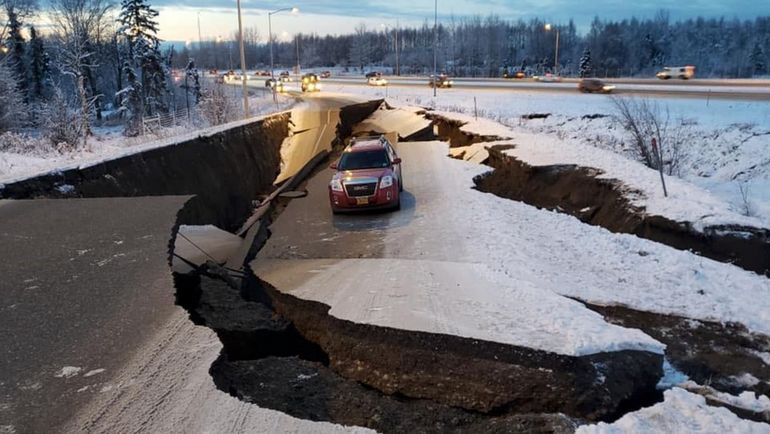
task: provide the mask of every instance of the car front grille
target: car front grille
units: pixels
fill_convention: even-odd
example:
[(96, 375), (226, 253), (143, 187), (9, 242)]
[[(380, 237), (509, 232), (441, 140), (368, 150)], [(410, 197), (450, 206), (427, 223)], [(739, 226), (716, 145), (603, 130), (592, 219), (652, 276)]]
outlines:
[(377, 182), (369, 182), (371, 183), (349, 184), (345, 184), (345, 188), (348, 196), (353, 197), (370, 196), (375, 193)]

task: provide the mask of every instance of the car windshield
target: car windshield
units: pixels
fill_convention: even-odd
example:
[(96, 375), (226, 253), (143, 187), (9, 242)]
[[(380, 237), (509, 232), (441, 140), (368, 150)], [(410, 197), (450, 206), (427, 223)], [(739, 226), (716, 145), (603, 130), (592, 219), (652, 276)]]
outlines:
[(343, 154), (338, 165), (338, 170), (353, 170), (375, 168), (384, 168), (389, 166), (390, 162), (387, 153), (383, 150), (371, 150), (373, 151), (349, 152)]

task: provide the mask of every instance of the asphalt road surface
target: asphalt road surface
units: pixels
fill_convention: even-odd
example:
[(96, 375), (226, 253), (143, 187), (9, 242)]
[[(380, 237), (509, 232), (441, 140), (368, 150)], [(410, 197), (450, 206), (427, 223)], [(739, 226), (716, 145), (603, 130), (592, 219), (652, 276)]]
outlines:
[(68, 419), (97, 394), (137, 348), (161, 329), (172, 314), (181, 309), (174, 305), (174, 290), (168, 266), (168, 244), (177, 212), (188, 198), (175, 197), (0, 201), (0, 271), (2, 275), (0, 311), (0, 432), (36, 433), (61, 431)]
[[(613, 93), (621, 95), (637, 95), (658, 98), (688, 97), (693, 98), (713, 98), (720, 99), (770, 101), (770, 81), (752, 81), (690, 80), (657, 80), (609, 79), (605, 81), (617, 85)], [(466, 90), (478, 90), (516, 92), (577, 93), (577, 79), (565, 79), (561, 82), (538, 82), (530, 79), (520, 80), (453, 78), (454, 87), (446, 89), (439, 89), (439, 92), (460, 92)], [(427, 78), (411, 77), (395, 77), (387, 76), (388, 86), (392, 88), (429, 88)], [(332, 77), (322, 81), (326, 83), (350, 86), (369, 86), (365, 77)]]

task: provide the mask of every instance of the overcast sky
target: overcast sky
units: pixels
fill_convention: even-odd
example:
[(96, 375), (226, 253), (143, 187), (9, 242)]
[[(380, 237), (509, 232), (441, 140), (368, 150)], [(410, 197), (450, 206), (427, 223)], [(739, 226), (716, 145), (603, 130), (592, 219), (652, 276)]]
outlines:
[[(770, 0), (681, 0), (675, 1), (653, 0), (593, 0), (589, 1), (563, 0), (439, 0), (439, 21), (446, 21), (451, 15), (462, 16), (495, 14), (505, 19), (531, 18), (538, 17), (557, 23), (565, 23), (572, 17), (580, 31), (585, 30), (596, 15), (603, 19), (642, 18), (651, 17), (660, 9), (668, 10), (673, 20), (698, 16), (752, 19), (757, 16), (770, 15)], [(403, 25), (418, 25), (427, 19), (432, 23), (434, 2), (430, 0), (304, 0), (268, 1), (242, 0), (245, 27), (257, 27), (263, 38), (267, 35), (267, 11), (296, 5), (300, 10), (299, 14), (282, 13), (273, 16), (273, 32), (289, 40), (295, 33), (339, 34), (352, 32), (357, 25), (364, 23), (371, 28), (395, 24), (397, 20)], [(159, 18), (162, 38), (166, 40), (196, 41), (198, 37), (197, 19), (200, 15), (202, 39), (212, 39), (219, 36), (228, 39), (237, 28), (235, 0), (149, 0), (161, 13)]]

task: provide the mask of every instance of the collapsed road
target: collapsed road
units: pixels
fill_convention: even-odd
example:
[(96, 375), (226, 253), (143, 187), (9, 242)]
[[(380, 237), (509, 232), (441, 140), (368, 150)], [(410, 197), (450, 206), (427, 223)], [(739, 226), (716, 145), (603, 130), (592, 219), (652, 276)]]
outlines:
[[(490, 267), (491, 243), (479, 247), (480, 233), (472, 227), (474, 220), (484, 220), (478, 201), (456, 203), (482, 193), (471, 190), (473, 177), (487, 170), (448, 159), (445, 142), (404, 142), (397, 147), (405, 162), (406, 190), (401, 212), (332, 217), (326, 195), (329, 170), (317, 169), (303, 186), (308, 194), (277, 195), (268, 212), (249, 219), (247, 211), (275, 190), (270, 183), (277, 177), (293, 184), (295, 175), (307, 172), (304, 162), (355, 132), (363, 134), (381, 127), (381, 117), (386, 115), (402, 139), (429, 139), (431, 124), (408, 112), (402, 125), (392, 112), (360, 123), (379, 103), (345, 111), (356, 99), (323, 96), (310, 97), (311, 110), (293, 125), (277, 121), (272, 130), (290, 134), (280, 147), (280, 133), (256, 142), (266, 157), (249, 180), (236, 179), (225, 171), (242, 168), (237, 162), (223, 160), (217, 174), (229, 182), (206, 195), (203, 187), (185, 189), (185, 194), (200, 193), (197, 199), (187, 201), (174, 223), (164, 219), (146, 225), (169, 229), (184, 226), (191, 241), (201, 232), (220, 243), (213, 265), (204, 254), (186, 265), (200, 268), (196, 274), (175, 274), (176, 299), (193, 321), (171, 306), (172, 285), (164, 279), (156, 290), (168, 308), (154, 317), (154, 327), (122, 322), (134, 315), (134, 308), (112, 311), (127, 330), (136, 332), (137, 340), (123, 342), (99, 372), (88, 351), (74, 367), (86, 367), (88, 376), (72, 369), (44, 370), (40, 375), (66, 379), (51, 401), (37, 412), (15, 412), (29, 403), (17, 398), (28, 384), (2, 382), (8, 389), (0, 412), (4, 424), (25, 431), (43, 411), (53, 408), (48, 423), (56, 419), (62, 431), (275, 432), (363, 432), (365, 426), (385, 433), (406, 431), (569, 432), (586, 421), (611, 420), (662, 398), (656, 384), (662, 375), (665, 332), (653, 338), (619, 321), (607, 320), (575, 301), (542, 288), (549, 282), (526, 271), (512, 277)], [(67, 182), (76, 193), (108, 196), (155, 194), (125, 180), (105, 178), (102, 170), (55, 176), (56, 183)], [(46, 180), (35, 180), (10, 188), (19, 197), (46, 195)], [(523, 232), (536, 220), (550, 215), (522, 205), (519, 216)], [(97, 308), (82, 301), (102, 296), (98, 291), (73, 299), (70, 317)], [(215, 236), (204, 228), (212, 224), (243, 236), (241, 244), (231, 235)], [(17, 329), (11, 341), (21, 341), (34, 327)], [(129, 270), (115, 270), (116, 278), (130, 286)], [(41, 394), (57, 392), (46, 383), (31, 386)], [(559, 243), (558, 237), (541, 234), (544, 243)], [(84, 346), (82, 336), (68, 348), (76, 351)], [(151, 247), (166, 262), (167, 251)], [(530, 255), (531, 246), (515, 246)], [(308, 143), (292, 150), (299, 140)], [(74, 224), (67, 229), (82, 233)]]

